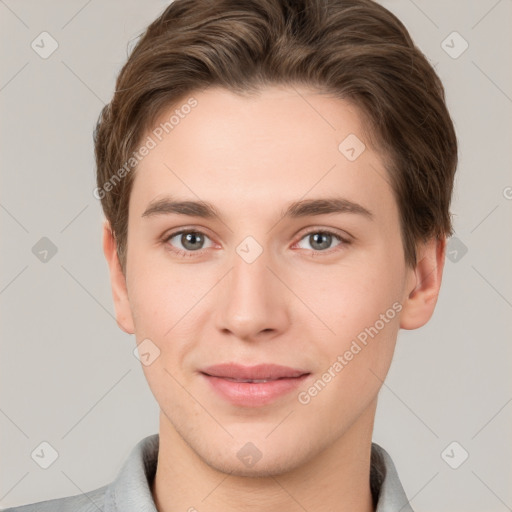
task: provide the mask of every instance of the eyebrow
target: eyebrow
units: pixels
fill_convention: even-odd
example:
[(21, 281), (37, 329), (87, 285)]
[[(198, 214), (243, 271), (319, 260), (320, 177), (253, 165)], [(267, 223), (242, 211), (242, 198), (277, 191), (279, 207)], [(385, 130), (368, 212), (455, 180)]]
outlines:
[[(337, 214), (346, 213), (359, 214), (373, 220), (373, 213), (362, 205), (341, 197), (326, 198), (301, 200), (290, 203), (282, 212), (282, 217), (295, 218), (328, 214)], [(220, 219), (221, 215), (212, 204), (204, 201), (178, 200), (169, 196), (160, 199), (151, 201), (141, 217), (150, 217), (159, 215), (176, 214), (211, 219)]]

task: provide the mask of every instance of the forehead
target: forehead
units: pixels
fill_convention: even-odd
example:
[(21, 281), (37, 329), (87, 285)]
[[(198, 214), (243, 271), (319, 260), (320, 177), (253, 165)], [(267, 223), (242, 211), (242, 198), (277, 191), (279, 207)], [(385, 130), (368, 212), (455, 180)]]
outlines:
[[(269, 202), (278, 205), (311, 195), (318, 196), (336, 192), (352, 200), (371, 202), (384, 194), (391, 196), (385, 168), (381, 156), (369, 145), (358, 109), (348, 102), (304, 87), (276, 86), (260, 90), (256, 95), (238, 95), (221, 88), (213, 88), (191, 94), (162, 113), (146, 136), (152, 139), (154, 146), (137, 166), (130, 203), (141, 215), (145, 205), (159, 196), (170, 193), (245, 210), (250, 207), (256, 212), (261, 205), (268, 206)], [(191, 97), (196, 105), (192, 108), (180, 108), (190, 103)]]

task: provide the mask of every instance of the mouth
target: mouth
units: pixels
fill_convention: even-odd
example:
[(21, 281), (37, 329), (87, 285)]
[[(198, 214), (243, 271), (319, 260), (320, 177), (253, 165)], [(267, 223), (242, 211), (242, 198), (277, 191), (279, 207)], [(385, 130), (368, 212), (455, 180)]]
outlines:
[[(281, 377), (277, 379), (237, 379), (225, 377), (218, 377), (221, 378), (234, 382), (253, 383), (259, 383), (270, 382), (272, 381), (281, 379), (287, 377)], [(213, 375), (207, 375), (211, 377)]]
[(272, 364), (262, 364), (251, 366), (246, 366), (233, 363), (225, 363), (208, 367), (200, 372), (210, 376), (244, 382), (265, 381), (276, 380), (286, 378), (294, 378), (299, 377), (309, 372), (305, 370), (284, 366)]
[(272, 364), (262, 364), (254, 366), (245, 366), (232, 363), (211, 366), (199, 372), (207, 380), (211, 387), (220, 397), (234, 405), (244, 407), (254, 407), (268, 404), (289, 393), (298, 387), (311, 373), (305, 370)]

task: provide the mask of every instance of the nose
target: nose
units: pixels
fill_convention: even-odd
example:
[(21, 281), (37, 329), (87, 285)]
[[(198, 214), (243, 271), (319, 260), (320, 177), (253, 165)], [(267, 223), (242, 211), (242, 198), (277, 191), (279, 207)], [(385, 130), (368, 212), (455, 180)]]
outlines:
[(221, 284), (218, 297), (218, 304), (216, 308), (216, 327), (225, 334), (229, 334), (239, 339), (248, 341), (265, 338), (274, 338), (285, 330), (290, 321), (289, 306), (291, 300), (290, 293), (278, 277), (279, 271), (276, 265), (271, 262), (265, 251), (253, 261), (249, 262), (236, 252), (232, 259), (232, 268)]

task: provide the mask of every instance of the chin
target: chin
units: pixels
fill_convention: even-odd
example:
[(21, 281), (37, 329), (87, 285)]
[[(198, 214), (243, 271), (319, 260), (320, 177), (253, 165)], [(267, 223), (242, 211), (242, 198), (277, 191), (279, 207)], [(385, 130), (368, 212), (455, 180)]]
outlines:
[(191, 444), (190, 445), (200, 459), (211, 468), (224, 473), (242, 477), (267, 477), (281, 475), (294, 470), (305, 464), (315, 456), (316, 448), (298, 437), (294, 439), (292, 435), (286, 436), (279, 436), (274, 432), (275, 439), (265, 439), (269, 429), (266, 429), (263, 436), (253, 436), (248, 433), (244, 436), (236, 436), (228, 441), (224, 439), (210, 439), (209, 445), (202, 442)]
[(233, 476), (244, 477), (261, 478), (281, 475), (293, 470), (300, 465), (300, 461), (288, 454), (280, 454), (278, 457), (274, 456), (265, 458), (263, 454), (261, 459), (249, 467), (239, 460), (235, 452), (232, 457), (227, 459), (224, 453), (222, 459), (213, 457), (209, 460), (208, 458), (203, 459), (205, 463), (216, 470)]

